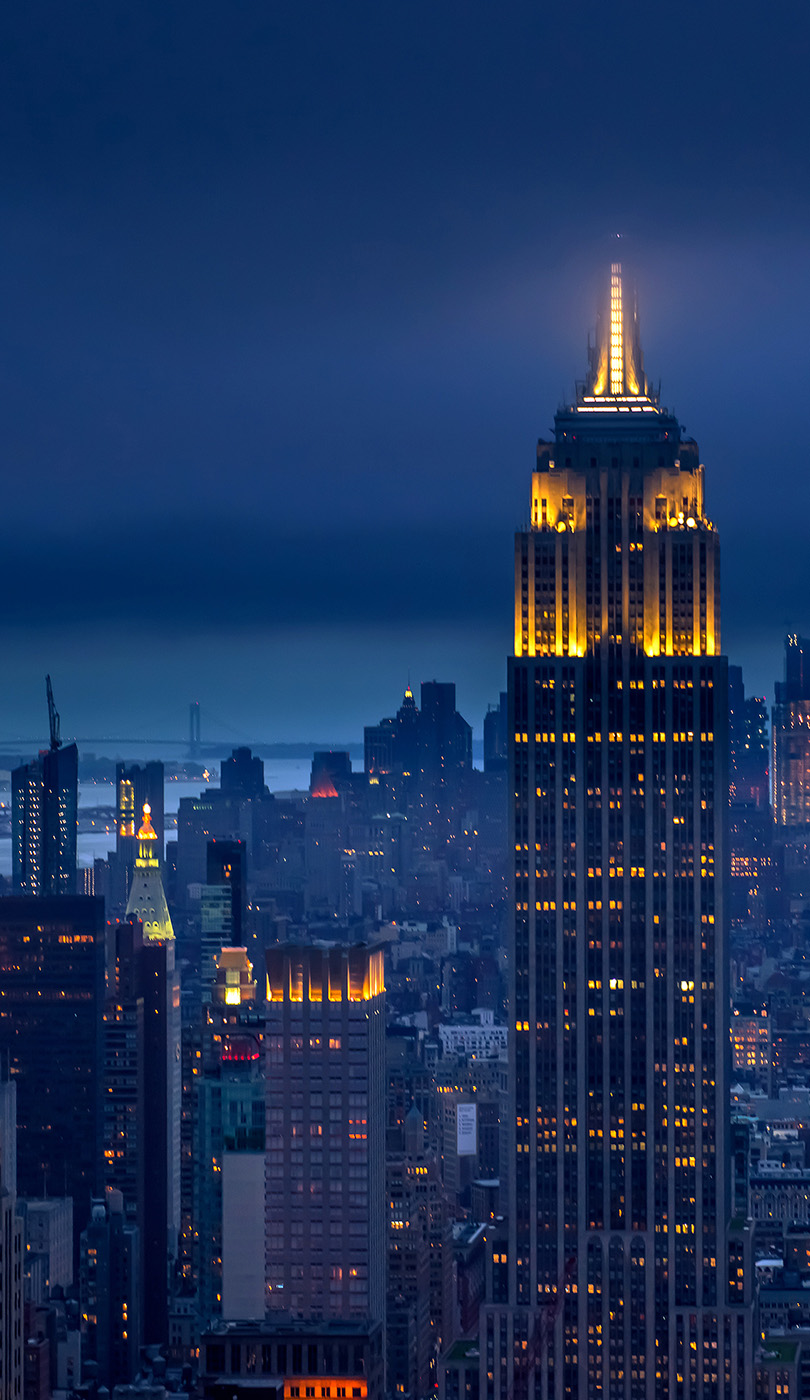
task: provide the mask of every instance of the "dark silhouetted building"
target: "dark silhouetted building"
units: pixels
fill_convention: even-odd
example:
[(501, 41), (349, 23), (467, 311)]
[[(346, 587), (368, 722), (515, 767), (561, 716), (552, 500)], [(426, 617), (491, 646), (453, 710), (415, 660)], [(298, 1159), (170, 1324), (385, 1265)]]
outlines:
[(241, 747), (233, 750), (230, 759), (222, 762), (220, 772), (220, 787), (223, 792), (244, 798), (261, 797), (267, 793), (264, 776), (264, 764), (258, 756), (254, 756), (249, 748)]
[(310, 788), (311, 796), (320, 798), (335, 797), (351, 788), (353, 774), (351, 761), (349, 753), (344, 751), (316, 751), (313, 755), (311, 767)]
[(21, 894), (38, 895), (70, 895), (75, 892), (77, 861), (78, 757), (76, 744), (44, 750), (36, 759), (12, 771), (12, 860), (14, 888)]
[(745, 695), (741, 668), (729, 665), (729, 784), (730, 800), (733, 805), (745, 804), (761, 810), (769, 806), (769, 754), (768, 711), (764, 698)]
[(739, 667), (729, 666), (729, 879), (727, 883), (727, 908), (730, 926), (768, 927), (778, 914), (781, 901), (779, 896), (781, 851), (774, 841), (774, 825), (769, 793), (769, 768), (770, 750), (767, 707), (763, 699), (745, 695), (742, 671)]
[(377, 779), (381, 775), (388, 776), (395, 771), (395, 763), (396, 721), (391, 717), (382, 719), (378, 725), (364, 726), (364, 770), (368, 776)]
[(388, 1151), (386, 1163), (386, 1194), (389, 1206), (388, 1235), (388, 1284), (386, 1317), (387, 1381), (391, 1393), (416, 1397), (427, 1396), (431, 1387), (430, 1372), (434, 1340), (431, 1330), (431, 1256), (435, 1245), (431, 1230), (431, 1191), (439, 1186), (438, 1164), (425, 1145), (424, 1122), (418, 1109), (413, 1104), (404, 1121), (404, 1151)]
[(366, 774), (372, 779), (382, 776), (409, 777), (417, 773), (419, 766), (420, 714), (410, 684), (405, 691), (402, 704), (395, 718), (384, 718), (379, 725), (364, 727), (364, 766)]
[(180, 1219), (180, 1118), (181, 1112), (180, 985), (175, 963), (175, 944), (154, 850), (155, 836), (145, 810), (127, 920), (111, 926), (109, 993), (105, 1008), (105, 1075), (104, 1116), (106, 1185), (121, 1191), (126, 1219), (139, 1227), (139, 1279), (143, 1281), (142, 1335), (147, 1344), (166, 1344), (169, 1338), (168, 1303), (170, 1284), (178, 1251)]
[(499, 704), (494, 707), (490, 706), (484, 718), (483, 731), (484, 753), (484, 772), (506, 773), (508, 766), (508, 694), (501, 692), (499, 699)]
[(207, 873), (207, 849), (209, 840), (244, 840), (249, 855), (253, 839), (253, 826), (256, 813), (265, 804), (243, 797), (238, 793), (212, 788), (195, 798), (182, 798), (179, 803), (176, 866), (176, 899), (179, 906), (185, 908), (189, 901), (191, 887), (205, 884)]
[(230, 899), (230, 920), (227, 939), (222, 939), (238, 947), (244, 946), (245, 921), (247, 897), (246, 847), (244, 841), (212, 838), (207, 847), (207, 886), (225, 887)]
[(146, 1108), (144, 1122), (144, 1209), (142, 1218), (144, 1287), (143, 1332), (145, 1343), (166, 1343), (168, 1339), (168, 1301), (174, 1262), (177, 1257), (180, 1220), (180, 1128), (181, 1092), (180, 1041), (180, 985), (175, 963), (175, 945), (173, 940), (144, 940), (140, 973), (144, 1012), (144, 1092)]
[(116, 856), (122, 870), (122, 878), (125, 889), (129, 891), (139, 849), (138, 831), (141, 824), (144, 804), (149, 804), (151, 824), (156, 836), (155, 848), (158, 859), (162, 864), (165, 844), (164, 815), (164, 764), (158, 761), (150, 761), (143, 765), (118, 763), (116, 767)]
[(73, 1252), (74, 1224), (73, 1203), (71, 1197), (49, 1197), (40, 1199), (26, 1198), (21, 1204), (24, 1223), (26, 1269), (36, 1260), (41, 1262), (42, 1294), (26, 1293), (26, 1301), (46, 1301), (53, 1290), (60, 1288), (67, 1294), (74, 1282), (74, 1256)]
[(425, 783), (440, 786), (449, 783), (452, 774), (470, 770), (472, 766), (472, 728), (456, 710), (455, 683), (438, 681), (422, 682), (418, 756)]
[(132, 918), (108, 925), (108, 974), (104, 1018), (104, 1080), (102, 1100), (104, 1150), (104, 1186), (121, 1192), (128, 1221), (137, 1223), (143, 1220), (146, 1128), (145, 1120), (144, 1043), (144, 1002), (141, 980), (140, 957), (143, 945), (143, 929), (139, 920)]
[(263, 1220), (265, 1188), (265, 1097), (263, 1044), (264, 1012), (256, 1003), (256, 985), (245, 949), (228, 946), (220, 951), (211, 1005), (207, 1008), (202, 1037), (201, 1069), (196, 1080), (194, 1202), (195, 1224), (199, 1239), (198, 1311), (204, 1327), (218, 1317), (230, 1319), (262, 1318), (265, 1312), (264, 1231), (257, 1225)]
[(246, 847), (244, 841), (213, 838), (208, 842), (206, 869), (207, 880), (200, 892), (200, 956), (202, 991), (203, 1001), (210, 1001), (215, 976), (218, 956), (224, 946), (244, 946), (247, 897), (246, 864)]
[(47, 1325), (49, 1309), (34, 1306), (27, 1300), (24, 1308), (25, 1322), (24, 1377), (23, 1390), (24, 1400), (51, 1400), (51, 1342), (44, 1329)]
[(421, 685), (421, 710), (417, 707), (409, 685), (396, 717), (364, 729), (365, 772), (370, 787), (383, 787), (386, 810), (401, 810), (412, 824), (414, 845), (425, 858), (421, 870), (412, 872), (418, 878), (430, 880), (429, 861), (447, 856), (449, 843), (462, 837), (464, 814), (468, 805), (472, 756), (472, 729), (456, 710), (455, 684), (432, 681)]
[(773, 758), (773, 802), (775, 824), (780, 831), (806, 832), (810, 824), (810, 640), (791, 634), (785, 639), (785, 681), (776, 683), (772, 722)]
[(17, 1096), (15, 1081), (4, 1078), (0, 1081), (0, 1400), (22, 1400), (24, 1371), (23, 1334), (23, 1226), (17, 1210), (16, 1169)]
[(646, 383), (634, 300), (624, 293), (620, 264), (615, 264), (587, 381), (556, 415), (554, 441), (538, 443), (529, 528), (515, 536), (515, 650), (508, 667), (513, 916), (510, 941), (509, 1306), (487, 1305), (482, 1312), (480, 1392), (499, 1400), (517, 1394), (644, 1397), (752, 1394), (752, 1284), (738, 1235), (730, 1236), (728, 1093), (729, 1006), (724, 903), (728, 709), (726, 663), (720, 652), (718, 533), (707, 517), (699, 451)]
[(121, 1193), (109, 1188), (104, 1197), (93, 1200), (90, 1221), (81, 1236), (80, 1257), (80, 1295), (84, 1360), (96, 1363), (98, 1383), (111, 1393), (115, 1385), (124, 1385), (134, 1380), (138, 1369), (140, 1341), (140, 1282), (138, 1277), (140, 1256), (137, 1227), (127, 1223)]
[(18, 1181), (20, 1194), (35, 1197), (48, 1193), (73, 1197), (75, 1230), (79, 1231), (89, 1215), (91, 1195), (97, 1192), (102, 1180), (102, 1040), (105, 963), (105, 929), (103, 900), (82, 896), (40, 898), (16, 896), (0, 900), (0, 1054), (7, 1055), (18, 1094)]

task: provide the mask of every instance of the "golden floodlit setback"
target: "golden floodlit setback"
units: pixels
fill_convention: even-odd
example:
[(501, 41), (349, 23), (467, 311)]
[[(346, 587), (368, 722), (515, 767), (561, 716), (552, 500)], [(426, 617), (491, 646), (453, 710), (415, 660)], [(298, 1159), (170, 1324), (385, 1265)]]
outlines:
[[(704, 471), (695, 442), (679, 438), (677, 424), (649, 391), (642, 368), (636, 313), (631, 317), (632, 339), (611, 319), (610, 364), (619, 363), (623, 344), (631, 370), (611, 371), (611, 396), (601, 391), (600, 365), (608, 356), (607, 339), (592, 354), (591, 389), (557, 417), (566, 421), (556, 443), (539, 443), (532, 483), (531, 530), (516, 536), (515, 603), (515, 656), (582, 656), (604, 641), (619, 646), (624, 640), (653, 656), (716, 655), (720, 650), (719, 542), (704, 509)], [(606, 530), (609, 501), (628, 521), (627, 541), (615, 537), (610, 567), (604, 553), (599, 563), (606, 582), (610, 571), (611, 587), (592, 591), (594, 560), (589, 556), (589, 516), (599, 501), (600, 527)], [(608, 490), (609, 478), (620, 466), (616, 453), (596, 455), (594, 439), (601, 431), (620, 435), (625, 443), (615, 495)], [(621, 307), (620, 265), (614, 263), (611, 279)]]
[(538, 443), (529, 525), (515, 541), (515, 649), (509, 664), (510, 835), (514, 857), (510, 974), (509, 1246), (499, 1257), (501, 1296), (483, 1309), (480, 1400), (539, 1400), (612, 1396), (633, 1400), (753, 1394), (750, 1241), (744, 1224), (730, 1222), (727, 1077), (729, 1033), (724, 894), (728, 703), (726, 660), (720, 656), (719, 540), (704, 507), (704, 471), (697, 447), (648, 384), (643, 365), (636, 303), (614, 262), (586, 380), (556, 415), (554, 441)]

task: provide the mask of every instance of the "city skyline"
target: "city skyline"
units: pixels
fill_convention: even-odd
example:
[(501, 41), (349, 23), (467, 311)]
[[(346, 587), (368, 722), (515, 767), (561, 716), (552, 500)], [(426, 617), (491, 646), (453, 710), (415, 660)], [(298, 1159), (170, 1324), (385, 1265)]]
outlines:
[(801, 1400), (810, 1393), (810, 593), (807, 564), (804, 370), (810, 302), (806, 62), (810, 9), (734, 12), (717, 0), (654, 7), (412, 0), (412, 4), (89, 0), (77, 9), (37, 0), (0, 15), (0, 383), (5, 521), (0, 629), (0, 1215), (9, 1267), (0, 1268), (0, 1400), (82, 1400), (161, 1395), (167, 1400)]
[[(338, 17), (249, 3), (221, 26), (212, 10), (182, 5), (171, 21), (151, 2), (133, 17), (94, 5), (77, 27), (36, 5), (4, 18), (4, 356), (0, 366), (6, 469), (5, 573), (10, 586), (0, 639), (10, 676), (2, 728), (30, 734), (43, 673), (54, 673), (68, 732), (99, 732), (99, 717), (116, 707), (123, 729), (162, 733), (164, 713), (195, 698), (249, 738), (302, 739), (325, 732), (321, 716), (335, 714), (331, 737), (351, 737), (411, 679), (454, 678), (463, 711), (476, 718), (503, 687), (508, 540), (521, 515), (526, 448), (571, 389), (612, 231), (623, 233), (623, 263), (638, 274), (650, 362), (666, 366), (662, 400), (690, 427), (699, 421), (724, 548), (726, 647), (754, 692), (772, 697), (786, 631), (809, 631), (802, 556), (800, 370), (810, 298), (804, 243), (808, 199), (801, 113), (803, 12), (789, 50), (766, 25), (730, 27), (718, 4), (693, 17), (664, 5), (638, 23), (633, 15), (516, 4), (493, 26), (486, 6), (382, 12), (363, 2)], [(653, 75), (675, 38), (688, 56), (675, 105)], [(752, 509), (763, 445), (775, 461), (768, 515)], [(605, 160), (603, 97), (608, 91), (621, 158)], [(137, 658), (147, 644), (160, 669), (160, 686), (138, 685)]]

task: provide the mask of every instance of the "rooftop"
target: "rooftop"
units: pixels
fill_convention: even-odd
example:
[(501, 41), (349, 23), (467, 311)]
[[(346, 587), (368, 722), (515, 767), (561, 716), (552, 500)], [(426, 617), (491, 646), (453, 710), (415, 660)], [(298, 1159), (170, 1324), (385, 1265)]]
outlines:
[(297, 1320), (281, 1315), (260, 1319), (229, 1321), (221, 1319), (213, 1321), (210, 1327), (202, 1333), (202, 1339), (243, 1335), (260, 1336), (287, 1335), (298, 1335), (302, 1337), (332, 1335), (336, 1337), (355, 1337), (369, 1334), (382, 1325), (367, 1318), (355, 1321), (341, 1320)]
[(458, 1340), (452, 1344), (444, 1358), (446, 1363), (458, 1363), (466, 1360), (475, 1361), (479, 1359), (480, 1354), (478, 1337)]
[(773, 1360), (785, 1363), (790, 1363), (795, 1361), (799, 1343), (782, 1338), (773, 1338), (769, 1337), (763, 1341), (760, 1355), (763, 1362)]

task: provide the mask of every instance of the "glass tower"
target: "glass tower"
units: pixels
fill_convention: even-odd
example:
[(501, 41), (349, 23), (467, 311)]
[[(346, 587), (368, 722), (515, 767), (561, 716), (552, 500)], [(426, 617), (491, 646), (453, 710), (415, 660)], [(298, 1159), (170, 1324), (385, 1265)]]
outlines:
[(538, 443), (529, 528), (517, 533), (515, 551), (515, 643), (508, 684), (514, 912), (510, 964), (509, 1253), (497, 1257), (501, 1303), (486, 1304), (482, 1317), (482, 1400), (561, 1396), (657, 1397), (749, 1394), (751, 1338), (746, 1228), (730, 1229), (727, 1135), (728, 1002), (723, 900), (727, 782), (727, 666), (720, 654), (719, 537), (704, 508), (704, 472), (697, 449), (649, 386), (643, 369), (635, 301), (625, 294), (620, 264), (614, 264), (586, 380), (556, 416), (554, 441)]

